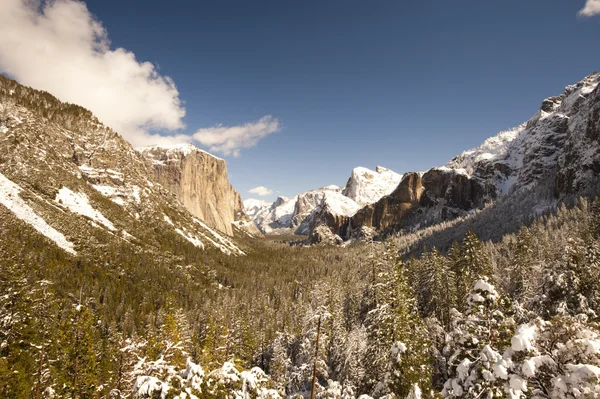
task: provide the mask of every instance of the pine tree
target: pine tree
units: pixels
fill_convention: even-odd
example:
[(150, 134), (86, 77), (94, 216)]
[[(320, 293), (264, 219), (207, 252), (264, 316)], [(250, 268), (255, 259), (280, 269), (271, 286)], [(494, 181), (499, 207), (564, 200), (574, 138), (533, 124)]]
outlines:
[(597, 240), (600, 239), (600, 196), (595, 198), (592, 204), (591, 209), (590, 232), (593, 238)]
[(532, 284), (534, 280), (534, 262), (535, 256), (534, 247), (535, 243), (533, 234), (529, 228), (522, 226), (517, 237), (516, 244), (514, 250), (514, 259), (510, 271), (510, 292), (511, 296), (520, 302), (524, 303), (531, 299), (534, 293)]
[(472, 291), (467, 300), (468, 308), (465, 315), (455, 314), (454, 328), (450, 335), (450, 339), (445, 349), (449, 371), (449, 378), (446, 382), (442, 394), (446, 397), (475, 398), (488, 397), (503, 397), (503, 386), (502, 381), (506, 376), (493, 377), (494, 367), (503, 366), (501, 353), (509, 344), (514, 331), (514, 322), (511, 317), (511, 311), (510, 302), (496, 291), (495, 287), (485, 277), (476, 282)]
[(490, 260), (482, 243), (470, 228), (465, 236), (458, 256), (455, 254), (456, 249), (453, 245), (451, 258), (454, 258), (454, 271), (457, 284), (457, 300), (459, 309), (465, 309), (467, 305), (465, 301), (466, 299), (465, 295), (468, 288), (472, 286), (474, 282), (482, 276), (486, 275), (488, 276), (492, 274), (492, 269)]
[(389, 372), (390, 364), (390, 350), (395, 341), (394, 336), (394, 313), (391, 305), (395, 291), (392, 285), (392, 266), (395, 255), (388, 250), (372, 260), (371, 282), (365, 293), (364, 304), (368, 306), (364, 322), (366, 329), (368, 341), (364, 362), (366, 371), (358, 390), (362, 393), (367, 393), (373, 396), (386, 394), (385, 377)]
[(419, 314), (416, 299), (416, 295), (408, 283), (405, 267), (400, 258), (396, 258), (391, 281), (393, 293), (390, 304), (393, 314), (393, 335), (394, 343), (390, 349), (390, 373), (387, 384), (390, 391), (400, 398), (407, 397), (414, 387), (427, 392), (431, 391), (431, 380), (432, 370), (430, 364), (432, 360), (430, 354), (431, 343), (429, 339), (427, 330)]
[(440, 255), (435, 247), (432, 251), (424, 253), (418, 265), (419, 280), (419, 289), (422, 303), (423, 313), (426, 315), (433, 315), (440, 321), (445, 328), (449, 328), (450, 324), (450, 312), (452, 308), (456, 306), (456, 285), (454, 273), (448, 260)]
[(91, 397), (98, 386), (98, 364), (96, 358), (96, 346), (97, 339), (94, 326), (95, 320), (93, 315), (87, 306), (79, 304), (72, 308), (67, 317), (63, 320), (59, 334), (59, 359), (57, 373), (61, 375), (62, 381), (58, 380), (62, 393), (75, 399)]

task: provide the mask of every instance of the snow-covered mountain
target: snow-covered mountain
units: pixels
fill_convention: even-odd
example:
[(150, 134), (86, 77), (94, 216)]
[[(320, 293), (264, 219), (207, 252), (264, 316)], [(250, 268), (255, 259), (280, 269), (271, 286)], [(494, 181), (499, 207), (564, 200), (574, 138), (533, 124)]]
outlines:
[[(61, 102), (48, 93), (30, 89), (0, 75), (0, 205), (0, 230), (7, 232), (26, 231), (36, 232), (47, 239), (46, 244), (55, 244), (69, 254), (80, 256), (99, 251), (108, 246), (123, 246), (134, 252), (156, 253), (159, 258), (176, 260), (183, 253), (187, 244), (199, 250), (217, 249), (227, 254), (242, 255), (244, 251), (208, 218), (204, 219), (190, 212), (167, 185), (168, 179), (155, 174), (156, 161), (175, 164), (171, 159), (150, 161), (116, 133), (101, 123), (88, 111), (78, 106)], [(205, 176), (204, 182), (187, 178), (182, 181), (192, 184), (208, 185), (233, 197), (234, 190), (229, 186), (225, 176)], [(215, 174), (225, 168), (224, 161), (197, 151), (210, 164), (215, 164)], [(191, 152), (196, 152), (195, 148), (185, 147)], [(211, 201), (228, 198), (224, 195)], [(181, 149), (169, 149), (164, 151), (177, 151)]]
[(291, 233), (302, 235), (308, 235), (311, 231), (315, 214), (322, 213), (324, 209), (333, 214), (348, 218), (355, 214), (361, 207), (373, 203), (394, 190), (403, 176), (388, 169), (378, 166), (375, 171), (362, 167), (355, 168), (344, 188), (332, 185), (299, 194), (290, 199), (280, 197), (269, 207), (259, 200), (248, 200), (244, 201), (246, 213), (254, 220), (259, 230), (266, 234)]
[(343, 190), (343, 194), (354, 201), (362, 207), (374, 203), (384, 196), (390, 194), (398, 185), (402, 179), (402, 175), (381, 166), (377, 166), (375, 171), (362, 167), (356, 167), (352, 172), (351, 176)]
[[(530, 120), (510, 130), (501, 133), (488, 139), (478, 147), (464, 152), (449, 162), (446, 166), (453, 169), (463, 169), (471, 176), (479, 177), (492, 182), (497, 188), (499, 194), (508, 193), (511, 189), (531, 186), (550, 170), (566, 166), (563, 161), (559, 166), (559, 159), (575, 150), (580, 157), (572, 164), (581, 166), (587, 170), (598, 158), (598, 143), (593, 140), (593, 124), (597, 115), (593, 113), (597, 106), (597, 88), (600, 81), (600, 73), (595, 73), (585, 78), (576, 84), (566, 87), (562, 94), (544, 100), (541, 107)], [(583, 171), (571, 182), (580, 187), (589, 180)], [(590, 138), (582, 137), (581, 133), (590, 132)], [(588, 141), (590, 146), (585, 145)]]
[(246, 213), (249, 217), (253, 219), (256, 215), (267, 208), (271, 207), (272, 203), (264, 200), (250, 198), (243, 201), (244, 208)]
[[(435, 167), (423, 173), (406, 173), (396, 190), (371, 205), (367, 205), (346, 221), (329, 224), (332, 232), (347, 238), (362, 231), (366, 228), (381, 232), (401, 228), (423, 226), (467, 214), (473, 210), (495, 202), (509, 200), (527, 190), (541, 198), (551, 193), (551, 198), (546, 198), (546, 206), (570, 195), (586, 195), (597, 194), (600, 189), (600, 73), (594, 73), (575, 84), (566, 87), (563, 94), (545, 99), (540, 109), (530, 120), (512, 129), (500, 133), (484, 141), (480, 146), (464, 152), (441, 167)], [(532, 215), (540, 210), (531, 209)]]

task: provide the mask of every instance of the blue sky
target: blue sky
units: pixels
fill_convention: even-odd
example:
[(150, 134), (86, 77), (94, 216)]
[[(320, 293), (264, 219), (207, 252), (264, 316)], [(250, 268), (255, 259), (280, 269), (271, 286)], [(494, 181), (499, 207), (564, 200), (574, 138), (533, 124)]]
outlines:
[[(277, 132), (264, 136), (253, 148), (241, 148), (239, 156), (216, 154), (228, 160), (230, 180), (244, 198), (254, 197), (247, 191), (256, 186), (266, 186), (275, 192), (264, 199), (273, 199), (279, 193), (287, 196), (329, 184), (344, 185), (353, 167), (382, 165), (399, 172), (422, 170), (441, 164), (492, 135), (525, 121), (536, 111), (544, 98), (561, 92), (564, 87), (600, 68), (600, 16), (578, 16), (586, 1), (526, 0), (496, 2), (484, 1), (308, 1), (174, 1), (88, 0), (86, 6), (107, 32), (111, 49), (121, 47), (135, 54), (137, 61), (154, 63), (160, 75), (173, 79), (186, 114), (178, 133), (190, 134), (202, 128), (243, 125), (269, 115), (278, 121)], [(598, 0), (588, 0), (593, 11)]]

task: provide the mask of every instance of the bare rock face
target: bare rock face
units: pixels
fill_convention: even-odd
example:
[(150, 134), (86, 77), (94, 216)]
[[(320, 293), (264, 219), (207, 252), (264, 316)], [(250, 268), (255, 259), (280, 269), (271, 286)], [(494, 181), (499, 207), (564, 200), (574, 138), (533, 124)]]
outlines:
[(422, 178), (422, 182), (425, 187), (425, 198), (421, 201), (423, 205), (436, 203), (442, 198), (448, 206), (462, 210), (468, 210), (480, 207), (491, 197), (495, 196), (495, 190), (492, 188), (487, 189), (483, 182), (466, 174), (457, 171), (452, 169), (433, 168), (425, 173)]
[(348, 221), (345, 235), (340, 231), (343, 238), (356, 237), (360, 230), (367, 227), (383, 233), (406, 228), (414, 229), (460, 216), (500, 199), (507, 200), (528, 191), (544, 197), (553, 192), (555, 199), (547, 198), (550, 202), (578, 195), (592, 196), (600, 193), (600, 72), (595, 72), (573, 85), (567, 86), (562, 94), (544, 100), (538, 112), (525, 123), (485, 140), (480, 146), (466, 151), (439, 168), (433, 168), (422, 174), (407, 173), (396, 190), (378, 201), (361, 209)]
[(365, 207), (360, 210), (349, 220), (349, 224), (346, 236), (353, 236), (355, 232), (361, 231), (363, 227), (373, 228), (379, 231), (384, 231), (395, 225), (403, 219), (407, 213), (419, 206), (419, 202), (423, 192), (422, 176), (418, 173), (413, 172), (404, 174), (402, 180), (396, 189), (389, 195), (382, 198), (374, 204)]
[(572, 122), (570, 127), (573, 132), (565, 142), (564, 151), (559, 158), (554, 192), (557, 197), (566, 194), (576, 193), (590, 195), (596, 195), (600, 190), (600, 83), (589, 94), (585, 103), (580, 105), (580, 112), (585, 116), (580, 118), (571, 118)]
[(208, 225), (217, 229), (229, 235), (233, 235), (232, 223), (236, 221), (243, 221), (246, 217), (241, 197), (228, 181), (226, 161), (201, 150), (189, 144), (170, 146), (159, 146), (140, 149), (141, 153), (152, 162), (152, 167), (157, 181), (182, 202), (188, 211)]

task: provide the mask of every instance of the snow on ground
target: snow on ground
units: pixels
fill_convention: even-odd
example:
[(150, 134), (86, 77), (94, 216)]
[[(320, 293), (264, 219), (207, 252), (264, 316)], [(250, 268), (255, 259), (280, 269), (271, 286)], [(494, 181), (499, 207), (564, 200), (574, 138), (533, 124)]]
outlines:
[(103, 225), (111, 231), (115, 231), (116, 229), (113, 224), (98, 211), (92, 207), (86, 195), (82, 193), (76, 193), (66, 187), (62, 187), (56, 196), (55, 201), (68, 209), (72, 212), (85, 216)]
[(175, 231), (195, 246), (204, 249), (204, 244), (196, 237), (192, 235), (185, 232), (178, 228), (176, 228)]
[(170, 218), (166, 215), (164, 215), (163, 220), (172, 226), (174, 226), (174, 224)]
[(449, 162), (446, 166), (453, 169), (460, 168), (468, 168), (481, 161), (499, 160), (505, 158), (508, 154), (511, 147), (511, 143), (516, 140), (525, 129), (526, 125), (525, 123), (512, 129), (498, 133), (497, 135), (487, 139), (478, 147), (465, 151), (457, 158)]
[(445, 172), (455, 172), (455, 173), (464, 175), (468, 177), (470, 177), (470, 175), (465, 168), (450, 168), (446, 166), (443, 166), (439, 167), (435, 167), (431, 169), (438, 170)]
[(127, 232), (128, 231), (123, 230), (122, 233), (123, 238), (128, 240), (131, 239), (136, 239), (136, 237), (135, 237)]
[(82, 174), (91, 179), (105, 178), (107, 177), (112, 179), (117, 180), (123, 181), (123, 173), (110, 169), (98, 169), (84, 165), (80, 165), (79, 168)]
[(17, 185), (0, 173), (0, 203), (9, 209), (16, 217), (32, 226), (34, 229), (54, 242), (61, 248), (70, 253), (75, 255), (74, 245), (64, 237), (64, 235), (50, 226), (30, 208), (18, 194), (22, 189)]
[(205, 223), (195, 218), (193, 220), (200, 225), (205, 229), (211, 233), (211, 234), (219, 243), (216, 242), (205, 235), (200, 233), (214, 245), (222, 251), (227, 254), (233, 253), (237, 255), (245, 255), (245, 253), (239, 249), (236, 245), (229, 240), (225, 238), (209, 227)]
[(121, 186), (99, 185), (92, 185), (93, 188), (112, 201), (120, 206), (124, 206), (128, 202), (134, 202), (137, 204), (141, 203), (140, 191), (140, 187), (135, 185), (133, 186)]
[(262, 200), (250, 198), (243, 201), (244, 208), (246, 213), (250, 218), (254, 218), (257, 214), (264, 210), (269, 208), (273, 204), (269, 202)]

